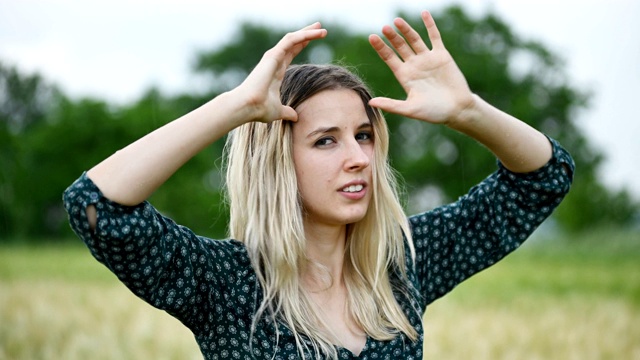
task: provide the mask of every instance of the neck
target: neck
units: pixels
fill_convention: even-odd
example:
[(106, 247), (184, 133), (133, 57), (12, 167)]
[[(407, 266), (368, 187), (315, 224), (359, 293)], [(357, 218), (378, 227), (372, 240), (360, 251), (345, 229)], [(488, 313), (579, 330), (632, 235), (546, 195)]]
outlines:
[[(317, 265), (311, 264), (307, 268), (304, 275), (310, 285), (315, 284), (327, 290), (327, 284), (331, 287), (338, 286), (342, 286), (344, 258), (346, 241), (346, 226), (328, 226), (316, 224), (305, 223), (305, 233), (307, 244), (307, 255), (311, 261)], [(331, 278), (329, 284), (326, 283), (328, 274)], [(321, 267), (316, 266), (321, 264)]]

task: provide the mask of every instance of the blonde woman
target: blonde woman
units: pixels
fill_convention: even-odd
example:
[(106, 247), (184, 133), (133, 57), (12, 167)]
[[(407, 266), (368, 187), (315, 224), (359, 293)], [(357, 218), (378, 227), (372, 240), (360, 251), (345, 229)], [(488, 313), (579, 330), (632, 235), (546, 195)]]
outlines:
[[(86, 172), (64, 192), (64, 199), (73, 229), (84, 240), (94, 256), (118, 276), (137, 296), (175, 316), (192, 330), (205, 359), (422, 358), (422, 317), (427, 305), (470, 276), (491, 265), (519, 246), (559, 203), (570, 187), (573, 169), (571, 157), (553, 140), (475, 96), (444, 46), (430, 13), (421, 13), (432, 44), (431, 49), (402, 18), (381, 30), (391, 46), (372, 34), (369, 42), (407, 92), (406, 101), (372, 96), (360, 79), (343, 68), (331, 65), (288, 65), (307, 44), (328, 35), (318, 23), (287, 35), (267, 53), (241, 85), (129, 145)], [(387, 163), (388, 133), (381, 110), (455, 129), (483, 143), (499, 160), (499, 169), (453, 204), (407, 218), (399, 204), (393, 173)], [(227, 133), (227, 184), (231, 211), (230, 240), (213, 240), (197, 235), (160, 214), (145, 200), (191, 157)]]

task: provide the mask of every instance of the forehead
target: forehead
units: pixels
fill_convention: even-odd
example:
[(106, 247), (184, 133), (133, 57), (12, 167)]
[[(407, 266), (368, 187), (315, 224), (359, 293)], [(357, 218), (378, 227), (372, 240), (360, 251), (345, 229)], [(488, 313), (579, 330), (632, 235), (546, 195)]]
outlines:
[(295, 123), (294, 129), (302, 130), (308, 128), (313, 128), (319, 126), (336, 126), (341, 127), (355, 124), (359, 126), (364, 122), (370, 123), (366, 112), (364, 103), (358, 94), (354, 90), (346, 89), (338, 89), (334, 90), (326, 90), (314, 95), (300, 104), (296, 109), (298, 116), (298, 122)]

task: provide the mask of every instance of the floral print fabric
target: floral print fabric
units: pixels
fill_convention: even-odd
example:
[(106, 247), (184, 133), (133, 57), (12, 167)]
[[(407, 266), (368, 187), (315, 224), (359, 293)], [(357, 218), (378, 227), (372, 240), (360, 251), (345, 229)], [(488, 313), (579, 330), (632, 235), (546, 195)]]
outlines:
[[(243, 244), (235, 240), (213, 240), (196, 234), (159, 213), (150, 203), (144, 202), (136, 206), (123, 206), (107, 199), (84, 173), (65, 192), (63, 196), (71, 227), (86, 244), (95, 258), (109, 268), (130, 290), (153, 306), (166, 311), (178, 319), (192, 331), (205, 359), (300, 359), (291, 330), (261, 318), (252, 336), (251, 329), (254, 313), (261, 300), (261, 289)], [(379, 341), (368, 337), (365, 347), (358, 356), (343, 348), (338, 349), (340, 359), (422, 359), (423, 339), (422, 315), (428, 304), (452, 290), (456, 285), (497, 261), (515, 249), (547, 218), (569, 190), (574, 167), (572, 157), (553, 139), (553, 157), (544, 167), (532, 173), (516, 174), (499, 165), (499, 169), (455, 202), (409, 218), (416, 252), (415, 264), (409, 258), (409, 284), (399, 284), (409, 292), (395, 296), (420, 336), (416, 343), (401, 335), (390, 341)], [(88, 205), (94, 205), (97, 211), (97, 225), (95, 231), (90, 229), (85, 210)], [(398, 276), (392, 276), (392, 281), (399, 281)]]

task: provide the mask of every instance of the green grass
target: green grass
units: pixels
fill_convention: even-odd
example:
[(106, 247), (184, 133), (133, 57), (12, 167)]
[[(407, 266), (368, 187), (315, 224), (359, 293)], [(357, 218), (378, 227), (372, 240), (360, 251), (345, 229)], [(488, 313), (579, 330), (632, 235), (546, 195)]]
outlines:
[(519, 296), (540, 296), (558, 299), (577, 296), (605, 298), (609, 297), (620, 298), (640, 308), (640, 233), (605, 232), (601, 231), (584, 236), (556, 241), (549, 239), (534, 239), (493, 267), (488, 269), (460, 286), (457, 290), (463, 294), (452, 294), (453, 297), (462, 296), (473, 298), (486, 298), (500, 302)]
[(90, 254), (89, 250), (78, 241), (72, 242), (64, 242), (60, 244), (48, 243), (40, 245), (7, 245), (0, 247), (0, 280), (6, 282), (38, 280), (58, 280), (68, 282), (97, 282), (101, 283), (112, 282), (113, 276), (109, 271), (98, 263)]
[[(429, 307), (425, 319), (425, 358), (452, 359), (640, 359), (640, 233), (603, 230), (580, 236), (558, 240), (536, 238), (496, 265), (475, 276)], [(134, 296), (81, 245), (67, 242), (60, 245), (0, 245), (0, 359), (201, 359), (192, 334), (177, 321), (165, 313), (152, 308)]]
[(429, 308), (425, 317), (426, 338), (425, 345), (425, 358), (476, 359), (640, 359), (640, 242), (640, 233), (602, 230), (578, 237), (559, 240), (534, 239), (499, 263), (468, 280)]
[(94, 259), (86, 248), (77, 242), (73, 245), (65, 242), (61, 245), (48, 244), (23, 246), (13, 245), (0, 247), (0, 359), (50, 360), (55, 359), (200, 359), (201, 355), (191, 333), (175, 319), (141, 301), (130, 292), (103, 266)]

